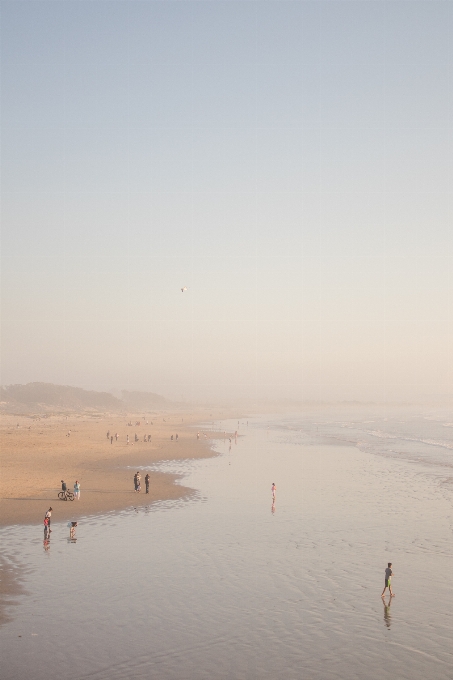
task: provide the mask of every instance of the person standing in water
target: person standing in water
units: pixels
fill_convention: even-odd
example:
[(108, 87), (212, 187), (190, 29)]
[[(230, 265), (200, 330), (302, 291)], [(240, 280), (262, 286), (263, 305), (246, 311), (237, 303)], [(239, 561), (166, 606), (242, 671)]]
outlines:
[(45, 514), (45, 519), (49, 520), (47, 522), (49, 534), (51, 531), (51, 521), (52, 507), (49, 507), (48, 511)]
[(150, 477), (148, 472), (145, 477), (145, 493), (148, 494), (149, 494), (149, 489)]
[(388, 563), (388, 567), (385, 570), (385, 586), (381, 596), (383, 598), (387, 588), (389, 588), (390, 596), (393, 597), (395, 596), (393, 592), (392, 593), (391, 582), (391, 578), (393, 575), (392, 567), (392, 563)]
[(272, 483), (271, 491), (272, 493), (272, 497), (275, 501), (276, 495), (276, 487), (275, 483)]

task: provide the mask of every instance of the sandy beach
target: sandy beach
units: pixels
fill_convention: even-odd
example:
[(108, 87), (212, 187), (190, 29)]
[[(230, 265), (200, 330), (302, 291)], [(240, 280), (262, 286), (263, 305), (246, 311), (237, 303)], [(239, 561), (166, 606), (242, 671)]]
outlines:
[[(210, 440), (224, 435), (208, 429), (197, 438), (196, 423), (213, 421), (221, 415), (211, 410), (205, 412), (187, 413), (178, 412), (153, 414), (145, 418), (141, 415), (92, 414), (53, 415), (45, 417), (4, 415), (0, 416), (1, 469), (0, 484), (0, 525), (40, 523), (49, 505), (53, 508), (52, 521), (64, 520), (148, 504), (153, 501), (176, 499), (190, 493), (190, 489), (175, 484), (176, 476), (151, 471), (150, 493), (145, 495), (144, 477), (147, 471), (142, 470), (142, 492), (135, 494), (133, 483), (134, 468), (151, 466), (159, 461), (206, 457), (212, 455)], [(57, 500), (62, 478), (72, 492), (75, 479), (81, 484), (81, 501), (66, 502)], [(151, 434), (151, 442), (144, 441), (144, 435)], [(113, 443), (107, 437), (107, 431), (114, 436)]]
[[(0, 644), (3, 678), (14, 680), (32, 675), (37, 680), (54, 680), (65, 666), (78, 678), (109, 680), (158, 678), (164, 680), (244, 678), (249, 680), (285, 677), (289, 680), (365, 678), (369, 680), (449, 680), (452, 666), (451, 513), (451, 485), (443, 484), (452, 467), (439, 465), (440, 436), (452, 420), (428, 421), (400, 413), (393, 419), (367, 413), (337, 417), (330, 413), (314, 421), (309, 416), (255, 417), (240, 425), (237, 442), (212, 441), (215, 454), (212, 458), (171, 462), (163, 468), (184, 475), (181, 482), (199, 494), (193, 501), (156, 504), (125, 512), (83, 518), (72, 540), (65, 522), (55, 521), (50, 540), (44, 541), (40, 525), (0, 527), (5, 592), (0, 598)], [(414, 446), (416, 432), (437, 443), (423, 460), (390, 453), (386, 447)], [(365, 437), (372, 419), (373, 431), (389, 435), (375, 438), (381, 448), (364, 452), (347, 440)], [(393, 562), (395, 599), (381, 598), (386, 563)], [(163, 431), (163, 453), (170, 448), (169, 432)], [(228, 432), (237, 428), (237, 419), (223, 423)], [(277, 501), (272, 500), (271, 482), (277, 483)], [(196, 431), (189, 428), (196, 452)], [(95, 424), (105, 438), (102, 422)]]

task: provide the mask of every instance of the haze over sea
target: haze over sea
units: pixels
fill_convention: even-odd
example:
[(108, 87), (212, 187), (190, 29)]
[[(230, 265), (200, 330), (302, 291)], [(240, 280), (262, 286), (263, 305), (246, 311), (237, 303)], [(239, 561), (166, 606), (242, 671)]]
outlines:
[[(214, 446), (220, 455), (211, 459), (164, 464), (160, 467), (183, 474), (183, 483), (197, 490), (188, 500), (80, 521), (76, 543), (68, 542), (66, 526), (54, 525), (49, 551), (43, 550), (40, 526), (14, 527), (1, 531), (2, 548), (19, 570), (25, 565), (24, 584), (27, 590), (9, 610), (10, 618), (0, 630), (3, 679), (55, 679), (66, 673), (81, 679), (158, 678), (162, 680), (244, 678), (326, 679), (335, 678), (437, 680), (451, 677), (453, 624), (451, 583), (453, 474), (452, 461), (452, 415), (447, 412), (409, 409), (390, 412), (374, 407), (341, 407), (288, 416), (260, 417), (240, 421), (237, 444), (221, 440)], [(381, 599), (386, 562), (393, 562), (395, 599)], [(221, 423), (221, 430), (236, 430), (237, 420)], [(277, 483), (277, 501), (272, 508), (270, 485)]]

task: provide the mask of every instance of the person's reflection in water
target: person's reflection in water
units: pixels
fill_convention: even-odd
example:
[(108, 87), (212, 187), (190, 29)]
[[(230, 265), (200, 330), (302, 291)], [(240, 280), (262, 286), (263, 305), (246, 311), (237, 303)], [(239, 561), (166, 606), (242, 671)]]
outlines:
[(386, 603), (383, 597), (384, 613), (384, 622), (388, 629), (389, 628), (391, 627), (391, 616), (390, 609), (392, 602), (393, 597), (390, 597), (388, 603)]
[(272, 514), (275, 514), (276, 508), (275, 498), (272, 503), (271, 510)]
[(44, 551), (48, 552), (50, 549), (50, 541), (47, 537), (47, 539), (44, 539), (43, 543)]

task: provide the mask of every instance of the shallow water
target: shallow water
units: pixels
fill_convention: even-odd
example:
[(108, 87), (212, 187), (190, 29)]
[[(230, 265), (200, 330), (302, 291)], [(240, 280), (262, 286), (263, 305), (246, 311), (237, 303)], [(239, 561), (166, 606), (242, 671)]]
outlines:
[[(195, 499), (79, 522), (76, 543), (67, 542), (68, 527), (54, 525), (49, 551), (42, 548), (41, 527), (15, 527), (1, 532), (3, 550), (28, 568), (24, 581), (27, 591), (11, 611), (13, 618), (0, 628), (2, 679), (54, 679), (67, 672), (74, 677), (95, 679), (152, 678), (167, 680), (232, 678), (383, 679), (451, 678), (453, 624), (451, 579), (453, 551), (452, 492), (441, 467), (371, 454), (348, 445), (304, 443), (296, 421), (274, 420), (270, 431), (262, 418), (240, 426), (240, 437), (229, 453), (228, 441), (218, 443), (219, 458), (164, 465), (168, 470), (186, 473), (184, 483), (199, 490)], [(395, 597), (390, 606), (381, 599), (386, 562), (393, 561)], [(277, 483), (277, 499), (272, 513), (270, 485)], [(224, 424), (226, 430), (236, 429), (238, 421)]]

